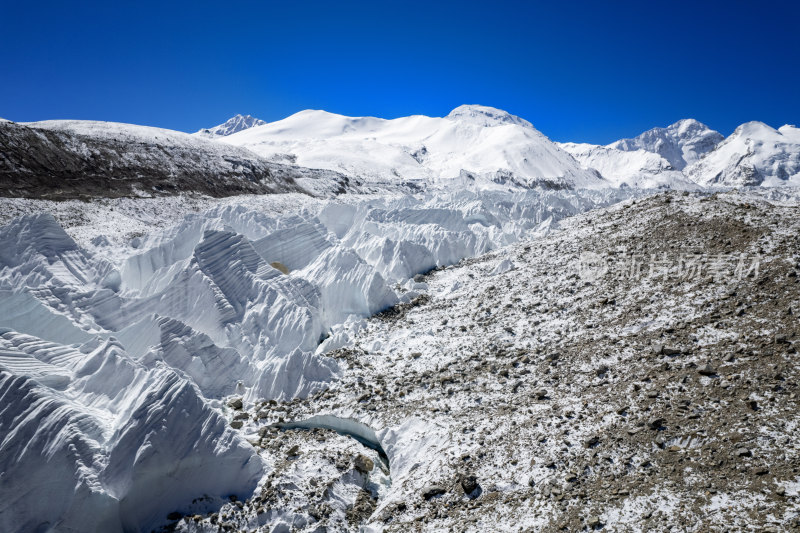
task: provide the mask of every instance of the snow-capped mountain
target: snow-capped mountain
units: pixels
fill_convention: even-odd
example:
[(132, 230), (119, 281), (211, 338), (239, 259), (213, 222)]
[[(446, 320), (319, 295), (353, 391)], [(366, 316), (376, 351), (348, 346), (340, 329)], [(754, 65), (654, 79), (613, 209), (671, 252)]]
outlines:
[(721, 135), (694, 119), (684, 119), (664, 128), (653, 128), (632, 139), (622, 139), (604, 146), (585, 143), (558, 143), (562, 148), (569, 153), (586, 168), (595, 169), (606, 179), (615, 184), (646, 188), (650, 187), (691, 188), (697, 186), (681, 171), (689, 164), (696, 161), (712, 150), (723, 139)]
[(654, 128), (633, 139), (623, 139), (605, 146), (580, 143), (558, 143), (561, 147), (572, 155), (585, 167), (597, 170), (604, 178), (617, 185), (622, 184), (637, 187), (693, 188), (699, 186), (772, 186), (800, 184), (800, 130), (793, 126), (783, 126), (777, 130), (761, 122), (751, 122), (741, 125), (727, 139), (695, 120), (685, 119), (665, 128)]
[(695, 186), (682, 172), (674, 169), (670, 162), (658, 154), (641, 149), (629, 151), (620, 150), (609, 146), (596, 145), (585, 143), (559, 143), (560, 147), (569, 153), (584, 167), (597, 170), (603, 177), (616, 186), (624, 185), (642, 188), (656, 188), (660, 187), (677, 188), (691, 188)]
[(224, 137), (244, 130), (250, 128), (267, 124), (267, 122), (248, 115), (237, 114), (225, 122), (211, 128), (203, 128), (194, 134), (207, 137)]
[(632, 139), (620, 140), (605, 146), (577, 143), (553, 143), (525, 120), (498, 109), (465, 104), (444, 117), (410, 116), (390, 120), (372, 117), (349, 117), (316, 110), (303, 111), (271, 124), (239, 115), (227, 123), (229, 132), (251, 124), (237, 133), (200, 135), (143, 126), (91, 121), (61, 120), (30, 123), (0, 122), (0, 185), (9, 196), (67, 198), (96, 196), (167, 195), (189, 192), (219, 197), (240, 194), (302, 190), (324, 196), (337, 193), (452, 189), (601, 188), (611, 186), (686, 188), (705, 186), (795, 184), (800, 148), (795, 127), (785, 126), (777, 130), (760, 123), (747, 123), (720, 144), (721, 135), (695, 120), (685, 119), (665, 128), (655, 128)]
[(675, 170), (680, 170), (697, 161), (705, 154), (714, 149), (724, 138), (720, 133), (712, 130), (707, 126), (694, 119), (683, 119), (665, 128), (653, 128), (632, 139), (622, 139), (608, 145), (611, 148), (627, 151), (643, 150), (658, 154), (668, 161)]
[(248, 148), (265, 157), (283, 161), (289, 159), (305, 167), (331, 169), (349, 176), (380, 181), (412, 181), (439, 184), (453, 182), (475, 187), (540, 186), (559, 188), (601, 187), (609, 185), (596, 172), (582, 168), (575, 160), (526, 121), (501, 110), (482, 106), (464, 105), (442, 118), (417, 115), (389, 120), (371, 117), (349, 117), (316, 110), (302, 111), (283, 120), (251, 128), (221, 139), (225, 143)]
[(767, 186), (790, 185), (800, 185), (800, 131), (797, 127), (786, 125), (777, 130), (761, 122), (754, 121), (743, 124), (713, 150), (685, 170), (685, 174), (694, 181), (702, 185), (735, 186), (762, 185)]

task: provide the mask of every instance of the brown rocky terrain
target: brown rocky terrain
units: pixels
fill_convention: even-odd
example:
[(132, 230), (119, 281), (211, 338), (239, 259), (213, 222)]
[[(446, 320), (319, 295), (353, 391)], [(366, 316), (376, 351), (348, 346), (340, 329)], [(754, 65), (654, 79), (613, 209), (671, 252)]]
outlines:
[(353, 185), (350, 179), (330, 171), (319, 171), (270, 162), (247, 150), (176, 132), (134, 126), (118, 125), (109, 132), (102, 129), (103, 122), (96, 132), (82, 123), (77, 131), (57, 123), (39, 123), (21, 124), (0, 120), (0, 196), (59, 200), (200, 194), (216, 198), (244, 194), (266, 194), (280, 192), (342, 193)]
[[(475, 531), (570, 531), (600, 529), (620, 531), (786, 531), (800, 528), (800, 477), (797, 343), (800, 338), (800, 214), (796, 208), (733, 192), (711, 196), (668, 192), (566, 220), (562, 231), (428, 274), (429, 296), (370, 320), (353, 346), (331, 353), (343, 366), (342, 378), (326, 391), (304, 400), (260, 405), (238, 416), (246, 433), (260, 433), (253, 443), (273, 458), (320, 451), (319, 440), (345, 438), (328, 430), (281, 431), (272, 425), (280, 420), (302, 420), (322, 412), (357, 420), (376, 429), (391, 469), (391, 487), (377, 495), (368, 491), (340, 505), (352, 520), (308, 513), (310, 507), (332, 504), (327, 493), (281, 482), (281, 476), (240, 509), (223, 509), (225, 530), (257, 530), (259, 514), (298, 501), (296, 530)], [(331, 446), (329, 461), (342, 461), (339, 475), (355, 472), (358, 453)], [(599, 255), (609, 271), (579, 269), (582, 251)], [(637, 255), (646, 266), (638, 276), (620, 269)], [(176, 522), (176, 529), (202, 529), (208, 517)], [(679, 270), (679, 262), (694, 258), (695, 271)], [(668, 272), (651, 276), (653, 260)], [(503, 261), (511, 261), (511, 270), (496, 272)]]

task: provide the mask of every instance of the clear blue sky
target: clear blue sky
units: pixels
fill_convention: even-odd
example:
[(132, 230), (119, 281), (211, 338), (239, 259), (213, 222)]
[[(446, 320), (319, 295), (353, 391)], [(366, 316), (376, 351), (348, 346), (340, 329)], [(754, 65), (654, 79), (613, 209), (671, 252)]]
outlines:
[(502, 108), (527, 119), (553, 140), (607, 142), (691, 116), (728, 135), (741, 122), (758, 119), (774, 126), (800, 123), (800, 8), (797, 1), (593, 2), (435, 2), (198, 1), (74, 2), (0, 0), (0, 117), (18, 121), (69, 118), (121, 121), (191, 131), (219, 123), (238, 112), (273, 121), (310, 107), (350, 115), (371, 115), (389, 118), (411, 114), (442, 116), (461, 103), (477, 103)]

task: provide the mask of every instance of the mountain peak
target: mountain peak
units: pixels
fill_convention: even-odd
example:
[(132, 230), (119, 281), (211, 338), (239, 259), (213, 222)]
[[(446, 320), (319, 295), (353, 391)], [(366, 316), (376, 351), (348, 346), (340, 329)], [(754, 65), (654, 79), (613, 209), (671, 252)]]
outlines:
[(773, 135), (779, 132), (765, 123), (760, 121), (750, 121), (739, 125), (731, 136), (748, 137), (757, 137), (763, 135)]
[[(680, 139), (684, 139), (699, 135), (701, 136), (710, 133), (717, 133), (705, 124), (693, 118), (685, 118), (677, 121), (666, 128), (664, 130), (671, 133)], [(654, 128), (655, 130), (659, 130), (659, 128)]]
[(632, 139), (622, 139), (611, 144), (607, 147), (625, 151), (633, 151), (641, 149), (658, 154), (667, 160), (676, 170), (680, 170), (700, 159), (703, 155), (714, 149), (724, 138), (720, 133), (711, 129), (704, 124), (694, 119), (689, 118), (680, 120), (664, 128), (658, 127), (647, 131)]
[(787, 184), (796, 185), (800, 183), (800, 132), (795, 128), (784, 126), (777, 130), (761, 121), (750, 121), (738, 126), (733, 133), (696, 164), (687, 169), (687, 175), (693, 180), (701, 185), (746, 186), (762, 185), (769, 186), (777, 186)]
[(446, 118), (453, 120), (460, 120), (485, 126), (496, 126), (508, 124), (514, 124), (526, 127), (533, 127), (531, 123), (521, 118), (499, 109), (487, 106), (477, 105), (461, 105), (451, 111)]
[(205, 128), (198, 131), (197, 134), (210, 137), (227, 136), (255, 126), (259, 126), (267, 124), (267, 122), (248, 115), (237, 114), (225, 122), (212, 128)]

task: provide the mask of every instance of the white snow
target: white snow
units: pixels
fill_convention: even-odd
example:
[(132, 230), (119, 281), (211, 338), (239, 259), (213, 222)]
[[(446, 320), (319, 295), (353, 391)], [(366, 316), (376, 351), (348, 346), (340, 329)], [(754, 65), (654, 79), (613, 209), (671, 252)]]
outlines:
[(531, 186), (538, 184), (559, 187), (602, 187), (606, 183), (594, 173), (583, 169), (567, 154), (524, 120), (497, 109), (481, 106), (461, 106), (444, 118), (413, 116), (389, 120), (371, 117), (349, 117), (316, 110), (302, 111), (283, 120), (251, 128), (220, 140), (227, 143), (248, 148), (265, 157), (281, 160), (289, 154), (301, 166), (334, 170), (354, 177), (394, 181), (401, 180), (439, 183), (455, 180), (465, 185), (483, 188), (514, 185)]
[(659, 154), (641, 149), (627, 151), (607, 146), (594, 145), (585, 143), (560, 143), (559, 145), (585, 167), (595, 169), (605, 178), (616, 186), (623, 185), (642, 188), (657, 188), (662, 187), (688, 189), (696, 188), (695, 184), (686, 178), (682, 172), (675, 170), (671, 163)]
[(738, 127), (731, 136), (723, 140), (721, 135), (695, 120), (685, 119), (665, 128), (654, 128), (633, 139), (625, 139), (603, 146), (581, 143), (562, 143), (558, 144), (586, 168), (594, 169), (613, 184), (649, 188), (697, 189), (701, 187), (780, 186), (800, 186), (800, 129), (787, 125), (776, 130), (761, 122), (749, 122)]
[(24, 531), (56, 528), (86, 531), (146, 531), (161, 524), (166, 514), (188, 506), (187, 494), (247, 495), (255, 486), (264, 468), (259, 459), (237, 433), (228, 428), (224, 418), (203, 399), (190, 381), (165, 365), (146, 366), (132, 359), (117, 341), (97, 338), (75, 347), (50, 342), (6, 329), (0, 336), (0, 426), (4, 440), (0, 444), (0, 471), (15, 483), (4, 482), (0, 491), (0, 528), (4, 531)]
[(687, 166), (699, 160), (702, 156), (715, 148), (723, 139), (722, 135), (696, 120), (692, 119), (683, 119), (665, 128), (653, 128), (632, 139), (623, 139), (612, 143), (607, 147), (625, 151), (643, 150), (660, 155), (676, 170), (682, 170)]
[(786, 124), (777, 130), (761, 122), (749, 122), (740, 126), (713, 151), (686, 169), (686, 175), (701, 185), (742, 186), (753, 185), (772, 186), (789, 185), (796, 186), (800, 185), (800, 129)]

